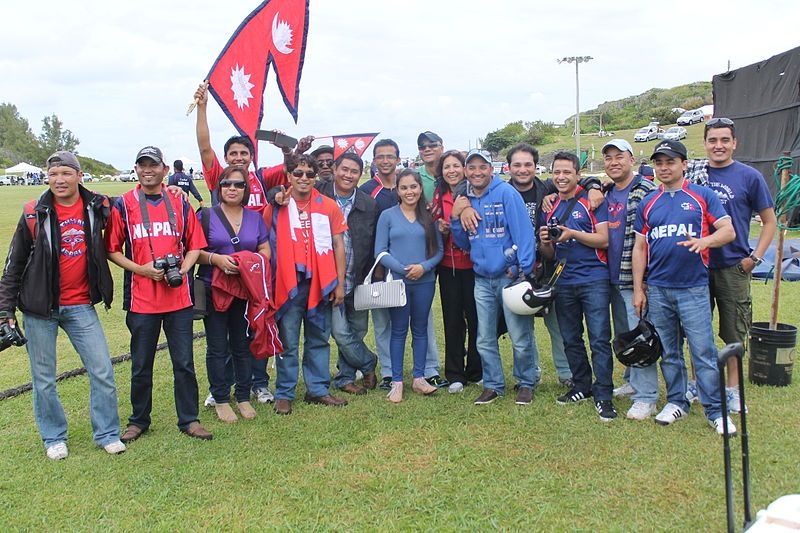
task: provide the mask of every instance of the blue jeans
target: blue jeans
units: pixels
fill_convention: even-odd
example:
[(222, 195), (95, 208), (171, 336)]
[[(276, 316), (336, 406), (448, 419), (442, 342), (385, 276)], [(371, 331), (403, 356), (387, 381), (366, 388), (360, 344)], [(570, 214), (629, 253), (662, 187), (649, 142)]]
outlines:
[(690, 403), (686, 401), (687, 373), (684, 357), (682, 352), (681, 327), (688, 342), (695, 371), (697, 386), (700, 400), (707, 418), (712, 421), (721, 416), (721, 403), (719, 387), (719, 376), (717, 364), (717, 349), (713, 339), (712, 318), (708, 286), (676, 289), (650, 286), (648, 288), (649, 319), (653, 322), (660, 337), (664, 351), (661, 362), (661, 368), (666, 384), (668, 402), (678, 405), (685, 411), (689, 411)]
[(87, 370), (89, 377), (90, 416), (94, 440), (100, 447), (120, 439), (119, 427), (118, 402), (113, 370), (105, 337), (94, 307), (88, 304), (81, 305), (61, 306), (46, 319), (27, 314), (23, 315), (25, 333), (28, 339), (26, 347), (29, 357), (33, 388), (33, 408), (35, 420), (45, 447), (67, 441), (67, 420), (56, 387), (56, 340), (59, 326), (65, 331)]
[(211, 307), (208, 316), (204, 318), (207, 345), (206, 364), (211, 393), (218, 404), (228, 403), (230, 399), (230, 385), (227, 374), (227, 363), (231, 360), (235, 381), (235, 398), (237, 402), (249, 401), (252, 377), (251, 362), (254, 359), (249, 349), (250, 342), (247, 334), (246, 301), (236, 298), (226, 312), (220, 312)]
[(562, 380), (571, 379), (572, 375), (564, 348), (564, 344), (558, 323), (557, 312), (553, 304), (548, 312), (543, 319), (551, 340), (551, 348), (554, 365), (559, 379)]
[(355, 381), (356, 371), (359, 370), (363, 373), (374, 372), (378, 358), (366, 345), (363, 340), (367, 334), (369, 323), (369, 310), (355, 310), (354, 305), (354, 293), (352, 292), (346, 296), (343, 304), (332, 309), (331, 328), (331, 333), (337, 344), (339, 354), (337, 364), (338, 372), (334, 379), (334, 385), (338, 388)]
[[(561, 333), (564, 340), (565, 349), (573, 377), (575, 390), (586, 393), (591, 391), (596, 401), (610, 400), (612, 396), (613, 384), (612, 374), (613, 364), (610, 341), (611, 334), (609, 304), (609, 285), (608, 280), (579, 285), (558, 285), (555, 300)], [(583, 322), (585, 318), (591, 351), (591, 364), (590, 366), (583, 337)], [(592, 384), (592, 372), (594, 372), (595, 380)]]
[(310, 281), (303, 281), (297, 284), (297, 293), (292, 299), (288, 309), (279, 321), (279, 335), (284, 348), (283, 354), (278, 355), (276, 364), (277, 370), (275, 386), (275, 399), (295, 400), (296, 388), (298, 383), (300, 366), (299, 353), (300, 327), (303, 326), (304, 338), (302, 368), (307, 394), (318, 397), (329, 395), (330, 375), (329, 367), (330, 357), (329, 338), (330, 340), (331, 308), (326, 302), (320, 311), (325, 314), (325, 327), (323, 330), (306, 318)]
[[(392, 377), (392, 371), (390, 351), (390, 341), (391, 335), (390, 318), (389, 309), (371, 309), (373, 324), (373, 332), (375, 340), (376, 350), (378, 355), (382, 378)], [(425, 378), (439, 375), (439, 360), (437, 344), (432, 312), (430, 312), (427, 327), (428, 341), (425, 368)]]
[[(637, 326), (639, 319), (632, 304), (633, 290), (621, 288), (617, 285), (610, 285), (611, 307), (615, 336), (623, 332), (629, 331)], [(624, 377), (636, 391), (632, 396), (632, 400), (647, 403), (657, 403), (659, 395), (658, 384), (658, 366), (654, 364), (645, 368), (636, 368), (626, 367)]]
[(403, 382), (403, 363), (407, 333), (410, 325), (412, 333), (413, 378), (424, 378), (428, 341), (428, 335), (427, 326), (435, 290), (435, 281), (405, 285), (407, 300), (406, 305), (389, 309), (391, 320), (391, 333), (390, 350), (392, 366), (392, 381)]
[(126, 323), (131, 334), (131, 393), (132, 414), (127, 422), (145, 430), (151, 425), (153, 370), (156, 347), (162, 327), (166, 337), (171, 360), (174, 380), (173, 389), (179, 429), (184, 430), (193, 422), (198, 420), (198, 388), (193, 359), (193, 309), (189, 307), (185, 309), (166, 313), (152, 314), (137, 313), (129, 311), (126, 317)]
[(476, 275), (474, 293), (478, 317), (477, 347), (482, 361), (484, 388), (493, 390), (499, 394), (505, 394), (505, 380), (497, 335), (497, 318), (499, 311), (503, 313), (513, 348), (513, 376), (521, 386), (533, 388), (538, 384), (540, 377), (539, 358), (533, 331), (533, 321), (530, 316), (517, 315), (504, 306), (502, 300), (502, 290), (512, 281), (504, 276), (489, 278)]

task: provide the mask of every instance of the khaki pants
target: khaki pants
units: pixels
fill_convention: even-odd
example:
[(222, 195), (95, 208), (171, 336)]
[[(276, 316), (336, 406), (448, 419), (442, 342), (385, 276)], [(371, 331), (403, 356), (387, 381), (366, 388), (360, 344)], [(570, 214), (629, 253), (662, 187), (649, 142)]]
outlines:
[(747, 346), (747, 339), (752, 320), (751, 275), (744, 272), (740, 264), (729, 267), (716, 269), (710, 269), (710, 292), (712, 312), (716, 304), (719, 315), (719, 336), (726, 344), (740, 342)]

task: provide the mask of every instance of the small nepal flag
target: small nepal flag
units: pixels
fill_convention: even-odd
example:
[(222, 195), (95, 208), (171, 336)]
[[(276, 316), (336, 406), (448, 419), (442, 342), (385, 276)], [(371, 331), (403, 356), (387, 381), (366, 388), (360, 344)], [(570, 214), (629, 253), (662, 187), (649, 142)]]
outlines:
[(259, 128), (263, 115), (264, 93), (269, 65), (272, 64), (285, 105), (296, 122), (298, 113), (299, 85), (303, 66), (308, 28), (309, 0), (266, 0), (250, 13), (233, 34), (212, 66), (206, 78), (209, 82), (209, 90), (222, 109), (240, 133), (249, 137), (255, 143), (255, 132)]
[(337, 135), (333, 136), (334, 151), (333, 158), (336, 159), (343, 153), (349, 150), (354, 151), (360, 158), (371, 143), (379, 135), (379, 131), (375, 133), (369, 133), (342, 135)]

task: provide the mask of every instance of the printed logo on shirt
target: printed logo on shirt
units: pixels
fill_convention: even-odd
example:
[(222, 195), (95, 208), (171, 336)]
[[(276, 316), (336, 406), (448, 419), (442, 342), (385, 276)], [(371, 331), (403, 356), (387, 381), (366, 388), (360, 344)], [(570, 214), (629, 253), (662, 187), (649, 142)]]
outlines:
[(258, 207), (264, 205), (262, 199), (262, 195), (259, 193), (251, 193), (248, 200), (248, 207)]
[(649, 233), (649, 240), (656, 240), (662, 238), (668, 238), (684, 236), (698, 237), (698, 234), (694, 231), (693, 224), (670, 224), (666, 225), (662, 225), (652, 228)]
[[(172, 227), (169, 222), (153, 222), (151, 225), (151, 229), (150, 236), (154, 238), (164, 236), (176, 236), (175, 232), (173, 232)], [(135, 240), (147, 238), (147, 232), (143, 223), (137, 223), (132, 225), (132, 232), (131, 239)]]
[(723, 205), (726, 205), (729, 200), (732, 201), (737, 197), (733, 191), (727, 184), (718, 182), (710, 182), (709, 186), (717, 195)]
[(69, 218), (59, 223), (61, 235), (61, 247), (60, 251), (61, 255), (68, 257), (77, 257), (85, 254), (85, 242), (84, 221), (77, 218)]
[(571, 215), (573, 219), (579, 220), (584, 218), (584, 214), (580, 211), (576, 211), (578, 210), (574, 211), (573, 211)]
[(609, 215), (614, 218), (617, 218), (625, 207), (622, 203), (612, 203), (608, 202), (608, 209)]
[(680, 207), (685, 211), (694, 211), (696, 210), (696, 206), (692, 203), (688, 202), (684, 202), (680, 204)]

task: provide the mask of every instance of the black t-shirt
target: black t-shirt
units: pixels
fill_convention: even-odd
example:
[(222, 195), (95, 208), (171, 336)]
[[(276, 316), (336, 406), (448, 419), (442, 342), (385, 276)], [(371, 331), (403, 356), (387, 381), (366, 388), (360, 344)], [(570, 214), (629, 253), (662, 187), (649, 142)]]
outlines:
[[(550, 180), (543, 181), (537, 178), (534, 178), (532, 187), (526, 191), (518, 191), (521, 195), (529, 215), (533, 228), (537, 229), (540, 226), (538, 213), (543, 197), (557, 192), (554, 183)], [(538, 230), (535, 235), (538, 241)], [(513, 180), (510, 184), (514, 186)]]

